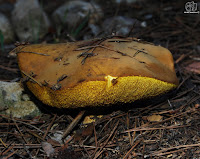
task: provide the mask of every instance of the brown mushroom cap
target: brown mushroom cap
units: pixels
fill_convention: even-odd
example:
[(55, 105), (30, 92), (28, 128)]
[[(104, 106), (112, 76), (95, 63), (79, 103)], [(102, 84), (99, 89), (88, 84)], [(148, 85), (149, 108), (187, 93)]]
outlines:
[(172, 55), (168, 50), (160, 46), (156, 46), (148, 43), (141, 42), (136, 39), (128, 38), (115, 38), (104, 39), (95, 39), (90, 41), (72, 42), (60, 44), (43, 44), (20, 46), (15, 49), (18, 53), (18, 63), (23, 76), (27, 77), (30, 79), (27, 83), (28, 88), (44, 103), (52, 106), (68, 108), (90, 106), (99, 106), (103, 104), (112, 104), (118, 102), (131, 102), (140, 99), (158, 95), (166, 92), (174, 88), (178, 85), (178, 80), (175, 73)]

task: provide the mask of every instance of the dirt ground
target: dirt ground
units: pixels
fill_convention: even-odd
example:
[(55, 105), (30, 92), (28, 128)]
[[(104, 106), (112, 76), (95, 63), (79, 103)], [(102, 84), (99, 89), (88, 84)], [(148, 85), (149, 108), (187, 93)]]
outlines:
[[(105, 18), (118, 15), (123, 15), (130, 16), (147, 23), (147, 27), (141, 27), (134, 30), (134, 25), (130, 36), (145, 40), (167, 48), (172, 52), (174, 59), (176, 72), (180, 82), (178, 88), (174, 91), (160, 97), (128, 104), (121, 105), (117, 105), (107, 108), (91, 108), (67, 110), (60, 110), (46, 106), (33, 97), (34, 102), (40, 107), (43, 113), (42, 115), (33, 119), (23, 119), (13, 118), (9, 116), (0, 115), (0, 158), (47, 158), (58, 158), (62, 159), (67, 158), (73, 159), (78, 158), (93, 158), (116, 159), (121, 158), (125, 159), (138, 158), (200, 158), (200, 94), (199, 90), (200, 78), (200, 14), (184, 14), (186, 1), (160, 1), (139, 1), (131, 5), (122, 4), (115, 7), (111, 2), (106, 5), (99, 3), (103, 8)], [(21, 76), (18, 67), (16, 58), (12, 57), (8, 57), (8, 52), (15, 47), (13, 44), (5, 44), (5, 50), (0, 52), (0, 81), (19, 81)], [(83, 116), (71, 131), (67, 132), (67, 137), (66, 137), (62, 144), (52, 138), (62, 132), (66, 132), (66, 128), (75, 120)], [(85, 116), (90, 114), (103, 115), (101, 118), (97, 118), (95, 122), (90, 124), (86, 127), (82, 123)], [(54, 32), (50, 32), (44, 39), (40, 39), (40, 42), (52, 43), (55, 37)], [(55, 1), (50, 1), (44, 0), (43, 4), (49, 4), (44, 7), (46, 12), (50, 14)], [(76, 38), (76, 40), (82, 40), (84, 34), (88, 29), (86, 25), (85, 27)], [(155, 117), (156, 121), (149, 120), (149, 117)], [(146, 15), (151, 15), (153, 18), (145, 18)], [(56, 37), (62, 40), (64, 36)], [(63, 34), (67, 31), (63, 29)], [(54, 152), (50, 153), (52, 149)]]

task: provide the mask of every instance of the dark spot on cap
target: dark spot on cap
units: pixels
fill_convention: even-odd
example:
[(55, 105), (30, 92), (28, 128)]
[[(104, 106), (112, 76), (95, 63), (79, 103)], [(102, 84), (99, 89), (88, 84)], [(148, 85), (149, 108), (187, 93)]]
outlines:
[(66, 74), (64, 74), (56, 80), (58, 81), (56, 82), (59, 82), (63, 80), (68, 77)]
[(76, 83), (81, 83), (85, 81), (87, 79), (81, 79)]
[(112, 79), (112, 81), (111, 81), (114, 86), (118, 81), (117, 80), (117, 79)]
[(69, 63), (65, 61), (64, 61), (63, 65), (67, 66), (67, 65), (71, 64)]

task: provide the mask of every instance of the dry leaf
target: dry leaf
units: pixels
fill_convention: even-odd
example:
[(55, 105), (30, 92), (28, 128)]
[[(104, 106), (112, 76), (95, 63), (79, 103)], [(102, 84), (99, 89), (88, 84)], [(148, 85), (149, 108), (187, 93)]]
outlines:
[(104, 116), (102, 115), (95, 116), (93, 115), (88, 115), (90, 116), (86, 116), (83, 121), (83, 124), (89, 124), (95, 122), (97, 118), (101, 118)]
[(159, 115), (150, 115), (152, 116), (148, 116), (147, 119), (148, 121), (153, 122), (158, 122), (162, 120), (163, 116)]
[(185, 70), (192, 72), (199, 74), (200, 74), (200, 62), (195, 62), (195, 61), (184, 68), (187, 69)]
[(94, 128), (93, 124), (88, 125), (87, 127), (83, 128), (83, 129), (81, 133), (82, 136), (84, 137), (89, 136), (93, 134)]
[(42, 147), (47, 155), (47, 157), (48, 157), (54, 153), (54, 149), (50, 143), (47, 142), (43, 142), (41, 143)]

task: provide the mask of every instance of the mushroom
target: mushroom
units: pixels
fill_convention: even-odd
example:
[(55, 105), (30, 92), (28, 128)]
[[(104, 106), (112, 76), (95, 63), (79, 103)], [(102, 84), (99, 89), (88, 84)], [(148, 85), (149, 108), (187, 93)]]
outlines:
[(114, 104), (120, 102), (124, 103), (133, 102), (136, 100), (148, 98), (163, 94), (177, 87), (178, 83), (178, 80), (175, 73), (173, 59), (170, 51), (160, 46), (156, 46), (150, 43), (134, 38), (125, 38), (114, 36), (116, 37), (94, 39), (87, 41), (72, 42), (56, 44), (45, 44), (23, 45), (17, 47), (13, 51), (17, 53), (19, 66), (23, 77), (27, 79), (26, 83), (28, 87), (36, 97), (44, 103), (48, 105), (60, 108), (72, 108), (90, 106), (98, 106)]

